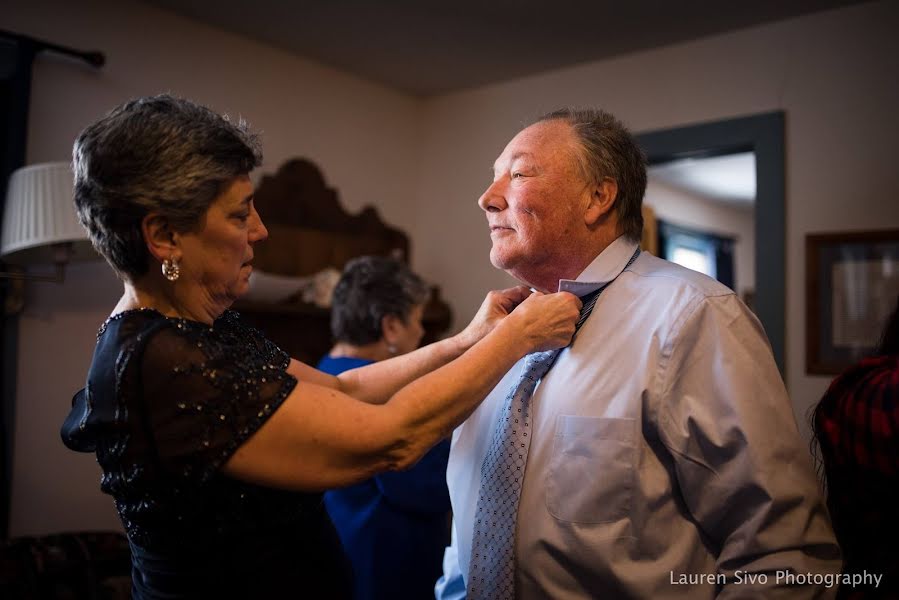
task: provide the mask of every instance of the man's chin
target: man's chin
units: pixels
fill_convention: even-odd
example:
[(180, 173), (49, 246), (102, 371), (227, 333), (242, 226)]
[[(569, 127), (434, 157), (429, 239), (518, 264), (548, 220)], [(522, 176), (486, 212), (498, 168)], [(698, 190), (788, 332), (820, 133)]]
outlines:
[(490, 261), (493, 266), (498, 269), (503, 270), (507, 270), (508, 266), (508, 260), (504, 257), (493, 249), (490, 253)]
[(507, 257), (491, 252), (490, 259), (491, 263), (496, 269), (504, 271), (506, 274), (522, 283), (526, 282), (521, 278), (521, 275), (515, 267), (518, 263)]

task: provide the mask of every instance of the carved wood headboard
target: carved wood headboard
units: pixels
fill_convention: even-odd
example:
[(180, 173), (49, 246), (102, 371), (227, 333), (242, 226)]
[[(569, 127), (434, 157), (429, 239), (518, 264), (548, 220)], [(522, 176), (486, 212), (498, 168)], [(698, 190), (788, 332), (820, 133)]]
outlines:
[(329, 267), (341, 270), (350, 258), (367, 254), (391, 256), (409, 263), (409, 242), (407, 234), (384, 223), (374, 208), (366, 207), (359, 215), (349, 215), (339, 204), (337, 192), (327, 186), (318, 167), (307, 159), (291, 159), (278, 169), (276, 175), (263, 177), (255, 193), (255, 204), (269, 231), (269, 239), (258, 244), (254, 264), (266, 272), (288, 275), (310, 275)]
[[(350, 215), (340, 206), (337, 191), (327, 186), (319, 168), (308, 159), (296, 158), (285, 162), (274, 175), (263, 176), (255, 192), (255, 204), (269, 232), (269, 238), (255, 245), (254, 267), (260, 271), (279, 275), (310, 276), (329, 267), (342, 270), (347, 261), (357, 256), (370, 255), (391, 256), (409, 264), (410, 240), (405, 233), (383, 222), (375, 209), (369, 206), (357, 215)], [(329, 310), (297, 300), (275, 303), (240, 301), (233, 306), (248, 323), (261, 329), (270, 338), (295, 358), (313, 364), (331, 348)], [(451, 320), (450, 308), (439, 298), (439, 289), (435, 287), (424, 315), (425, 336), (423, 343), (434, 341), (449, 328)]]

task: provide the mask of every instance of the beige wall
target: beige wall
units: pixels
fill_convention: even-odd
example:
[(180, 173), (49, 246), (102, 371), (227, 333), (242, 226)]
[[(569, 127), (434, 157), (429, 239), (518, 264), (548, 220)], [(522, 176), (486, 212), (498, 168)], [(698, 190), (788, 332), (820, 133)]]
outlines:
[[(244, 115), (263, 136), (266, 160), (262, 171), (271, 172), (290, 156), (310, 156), (323, 170), (327, 181), (338, 188), (345, 207), (354, 211), (367, 204), (376, 204), (387, 221), (413, 231), (414, 176), (417, 171), (421, 105), (418, 100), (272, 48), (173, 15), (147, 5), (124, 1), (81, 1), (15, 0), (3, 2), (3, 28), (78, 49), (99, 49), (106, 53), (108, 64), (100, 71), (51, 54), (40, 54), (34, 65), (27, 157), (29, 163), (70, 159), (72, 141), (82, 127), (127, 98), (168, 91), (200, 101), (235, 116)], [(64, 286), (30, 285), (28, 306), (20, 320), (11, 535), (43, 533), (66, 529), (119, 527), (110, 499), (98, 491), (99, 470), (92, 456), (70, 453), (59, 441), (59, 428), (73, 392), (83, 384), (97, 327), (116, 303), (121, 287), (102, 262), (71, 267)]]
[(490, 166), (505, 144), (522, 125), (543, 112), (564, 105), (599, 105), (618, 115), (637, 133), (782, 109), (786, 114), (786, 208), (787, 220), (786, 379), (802, 432), (808, 435), (804, 414), (825, 390), (829, 378), (804, 375), (804, 235), (810, 232), (899, 227), (899, 170), (895, 165), (895, 140), (899, 125), (899, 39), (896, 35), (899, 2), (877, 2), (819, 14), (592, 63), (433, 99), (426, 104), (423, 159), (419, 194), (423, 201), (417, 250), (420, 269), (443, 283), (447, 296), (462, 315), (477, 307), (484, 289), (508, 282), (488, 265), (489, 241), (485, 221), (474, 202), (490, 180)]
[[(827, 379), (803, 375), (803, 237), (806, 232), (899, 225), (899, 175), (890, 152), (897, 125), (899, 46), (893, 31), (899, 12), (895, 2), (874, 3), (580, 66), (422, 102), (285, 53), (133, 2), (50, 2), (46, 0), (6, 0), (3, 28), (81, 48), (97, 48), (107, 52), (109, 64), (100, 72), (45, 54), (35, 64), (29, 135), (28, 162), (67, 159), (72, 140), (80, 128), (125, 98), (168, 90), (247, 118), (264, 133), (268, 171), (290, 156), (305, 155), (319, 163), (351, 211), (372, 202), (389, 221), (412, 232), (414, 265), (427, 277), (440, 283), (458, 315), (471, 315), (486, 290), (509, 281), (488, 263), (489, 240), (484, 220), (474, 202), (488, 181), (495, 155), (523, 123), (544, 111), (565, 104), (599, 104), (619, 115), (638, 132), (779, 109), (787, 112), (787, 257), (788, 381), (798, 416), (824, 389)], [(69, 529), (118, 526), (109, 499), (97, 492), (98, 470), (92, 457), (65, 451), (57, 434), (72, 393), (81, 385), (93, 345), (94, 332), (115, 301), (119, 286), (100, 263), (72, 267), (64, 287), (30, 286), (28, 307), (20, 322), (16, 439), (11, 534), (21, 535)]]

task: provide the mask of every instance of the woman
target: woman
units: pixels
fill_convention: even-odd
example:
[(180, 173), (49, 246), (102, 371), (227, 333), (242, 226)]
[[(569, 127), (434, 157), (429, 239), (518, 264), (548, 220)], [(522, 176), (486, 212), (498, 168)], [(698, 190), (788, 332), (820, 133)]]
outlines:
[(897, 304), (886, 325), (877, 352), (847, 370), (834, 380), (813, 413), (812, 423), (827, 481), (827, 501), (836, 535), (844, 556), (844, 574), (862, 576), (866, 573), (883, 577), (874, 585), (864, 579), (860, 585), (842, 585), (837, 597), (851, 599), (899, 598), (899, 517), (896, 512), (899, 505), (899, 296)]
[[(411, 469), (397, 473), (383, 473), (358, 484), (325, 493), (325, 504), (353, 567), (355, 600), (416, 600), (433, 596), (434, 584), (441, 575), (443, 551), (449, 542), (448, 516), (450, 504), (446, 481), (446, 468), (450, 447), (450, 440), (442, 440)], [(331, 329), (336, 344), (316, 367), (327, 373), (336, 374), (413, 351), (418, 347), (424, 333), (422, 317), (429, 290), (423, 281), (402, 263), (385, 257), (365, 256), (348, 262), (334, 290), (331, 306)]]
[(167, 95), (127, 102), (83, 131), (74, 144), (75, 207), (95, 246), (124, 282), (124, 294), (100, 330), (85, 389), (78, 393), (62, 434), (70, 448), (95, 452), (102, 470), (101, 489), (113, 496), (132, 548), (133, 597), (289, 597), (336, 598), (349, 596), (349, 583), (336, 535), (321, 506), (320, 490), (356, 483), (383, 471), (408, 468), (471, 413), (483, 396), (524, 353), (569, 343), (580, 301), (567, 294), (531, 295), (521, 289), (489, 294), (475, 318), (461, 334), (411, 353), (334, 377), (293, 360), (227, 309), (248, 287), (254, 244), (268, 234), (254, 207), (249, 172), (262, 161), (256, 142), (242, 123), (236, 125), (207, 109)]

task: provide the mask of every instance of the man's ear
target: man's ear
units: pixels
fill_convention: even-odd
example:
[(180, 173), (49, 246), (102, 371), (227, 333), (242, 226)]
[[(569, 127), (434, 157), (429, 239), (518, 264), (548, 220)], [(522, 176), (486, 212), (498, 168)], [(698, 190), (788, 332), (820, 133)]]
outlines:
[(590, 197), (584, 215), (585, 224), (589, 227), (596, 226), (604, 215), (606, 215), (614, 207), (618, 191), (618, 186), (616, 181), (609, 177), (605, 177), (600, 182), (589, 189)]
[(141, 229), (146, 244), (151, 255), (161, 262), (166, 259), (173, 259), (177, 260), (181, 257), (177, 233), (173, 231), (167, 218), (152, 212), (144, 217), (141, 223)]

